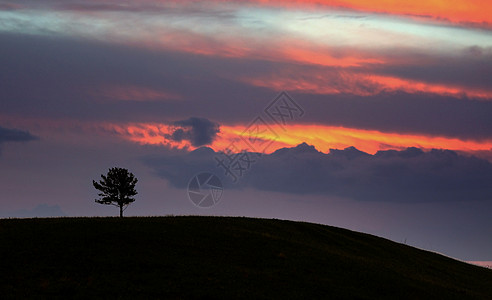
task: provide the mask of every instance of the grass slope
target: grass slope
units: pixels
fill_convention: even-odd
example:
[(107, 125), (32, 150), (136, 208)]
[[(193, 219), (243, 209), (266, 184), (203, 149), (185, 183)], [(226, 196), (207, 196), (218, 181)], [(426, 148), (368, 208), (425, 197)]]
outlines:
[(2, 298), (46, 297), (99, 298), (284, 298), (419, 299), (484, 299), (492, 297), (492, 271), (373, 236), (333, 227), (307, 223), (277, 220), (221, 217), (154, 217), (150, 218), (82, 218), (16, 219), (0, 220), (0, 294)]

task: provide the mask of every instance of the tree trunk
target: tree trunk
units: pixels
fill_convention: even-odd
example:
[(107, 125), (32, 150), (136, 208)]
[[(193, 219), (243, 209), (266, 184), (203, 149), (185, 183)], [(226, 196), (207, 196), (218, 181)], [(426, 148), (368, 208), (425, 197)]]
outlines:
[(120, 207), (120, 217), (123, 217), (123, 205), (118, 206)]

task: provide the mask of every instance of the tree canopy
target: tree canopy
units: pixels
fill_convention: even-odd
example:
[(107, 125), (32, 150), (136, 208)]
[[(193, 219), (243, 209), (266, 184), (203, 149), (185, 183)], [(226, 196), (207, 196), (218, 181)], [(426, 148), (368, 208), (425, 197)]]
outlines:
[(97, 195), (101, 197), (94, 201), (98, 203), (108, 205), (113, 205), (119, 207), (120, 211), (120, 217), (123, 217), (123, 211), (127, 208), (129, 204), (133, 203), (135, 200), (134, 196), (138, 194), (135, 188), (138, 179), (130, 172), (127, 169), (115, 167), (109, 169), (107, 175), (101, 175), (101, 180), (97, 182), (93, 180), (93, 186), (101, 192)]

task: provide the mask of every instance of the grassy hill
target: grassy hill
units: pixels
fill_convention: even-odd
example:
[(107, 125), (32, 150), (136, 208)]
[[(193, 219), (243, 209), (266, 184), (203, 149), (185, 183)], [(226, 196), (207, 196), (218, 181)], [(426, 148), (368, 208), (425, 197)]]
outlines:
[(47, 297), (66, 296), (74, 298), (249, 298), (319, 298), (384, 299), (492, 299), (492, 270), (466, 264), (432, 253), (373, 236), (333, 227), (308, 223), (263, 219), (219, 217), (151, 217), (145, 218), (83, 218), (15, 219), (0, 220), (0, 294), (3, 299), (36, 296)]

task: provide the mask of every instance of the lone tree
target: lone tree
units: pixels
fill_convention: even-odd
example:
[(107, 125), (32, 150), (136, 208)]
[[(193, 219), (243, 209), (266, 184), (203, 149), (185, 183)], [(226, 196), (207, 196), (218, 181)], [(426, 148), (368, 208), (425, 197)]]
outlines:
[(123, 212), (128, 206), (130, 204), (136, 200), (132, 197), (138, 194), (134, 187), (139, 180), (134, 175), (126, 169), (115, 167), (109, 169), (107, 175), (101, 175), (102, 179), (98, 182), (93, 180), (93, 186), (101, 192), (97, 195), (102, 197), (94, 201), (98, 203), (108, 205), (113, 205), (119, 207), (120, 211), (120, 217), (123, 217)]

